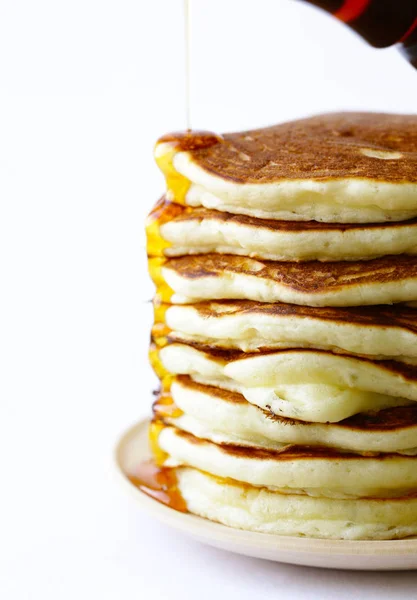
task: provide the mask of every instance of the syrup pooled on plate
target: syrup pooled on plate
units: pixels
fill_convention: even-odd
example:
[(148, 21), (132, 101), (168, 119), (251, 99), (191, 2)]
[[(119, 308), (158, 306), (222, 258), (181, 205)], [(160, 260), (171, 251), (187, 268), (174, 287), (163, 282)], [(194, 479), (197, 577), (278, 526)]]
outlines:
[(129, 474), (129, 478), (130, 482), (143, 492), (161, 503), (181, 512), (188, 512), (186, 503), (181, 494), (178, 485), (175, 468), (162, 466), (168, 456), (161, 449), (158, 444), (158, 437), (164, 425), (161, 421), (153, 420), (149, 427), (149, 437), (150, 447), (154, 458), (140, 463), (135, 468), (133, 472)]
[(178, 483), (174, 468), (166, 467), (158, 467), (152, 459), (139, 464), (134, 473), (129, 476), (129, 480), (144, 493), (163, 504), (180, 512), (188, 512), (186, 503), (181, 494), (178, 488)]

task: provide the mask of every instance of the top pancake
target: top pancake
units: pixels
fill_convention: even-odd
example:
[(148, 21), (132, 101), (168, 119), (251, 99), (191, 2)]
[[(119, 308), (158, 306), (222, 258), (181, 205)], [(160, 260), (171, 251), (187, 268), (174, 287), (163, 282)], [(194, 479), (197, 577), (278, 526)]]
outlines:
[[(401, 115), (370, 113), (336, 113), (315, 116), (311, 118), (294, 121), (256, 130), (225, 134), (222, 140), (208, 148), (198, 148), (191, 153), (194, 162), (206, 171), (224, 179), (240, 183), (266, 183), (291, 179), (307, 179), (322, 180), (338, 178), (365, 178), (383, 182), (399, 183), (410, 182), (417, 183), (417, 115)], [(394, 158), (399, 152), (402, 157)], [(380, 153), (381, 157), (371, 155)]]
[[(189, 187), (184, 199), (186, 204), (262, 218), (289, 220), (316, 220), (326, 222), (362, 223), (406, 220), (417, 215), (417, 116), (370, 113), (336, 113), (321, 115), (257, 130), (226, 134), (208, 145), (184, 150), (184, 146), (171, 138), (161, 138), (156, 147), (156, 157), (166, 176), (170, 195), (176, 197), (176, 190), (170, 186), (173, 171), (182, 179), (182, 194)], [(163, 167), (163, 156), (170, 156)]]

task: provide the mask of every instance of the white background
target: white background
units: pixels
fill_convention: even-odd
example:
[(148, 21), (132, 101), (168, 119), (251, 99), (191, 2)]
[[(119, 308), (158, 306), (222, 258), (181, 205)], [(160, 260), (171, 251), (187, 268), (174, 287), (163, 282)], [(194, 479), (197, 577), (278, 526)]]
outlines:
[[(149, 411), (154, 380), (146, 361), (152, 289), (145, 272), (143, 218), (164, 188), (152, 158), (152, 144), (161, 133), (185, 126), (182, 15), (182, 0), (2, 0), (0, 7), (0, 229), (1, 292), (0, 519), (0, 597), (6, 599), (51, 599), (210, 598), (365, 598), (386, 599), (414, 597), (417, 578), (413, 573), (375, 574), (321, 571), (252, 560), (208, 548), (171, 532), (141, 513), (112, 477), (112, 448), (120, 432)], [(192, 0), (193, 39), (192, 70), (192, 126), (220, 131), (254, 127), (318, 111), (346, 108), (414, 112), (417, 105), (417, 75), (394, 49), (375, 52), (347, 29), (318, 11), (294, 0)]]

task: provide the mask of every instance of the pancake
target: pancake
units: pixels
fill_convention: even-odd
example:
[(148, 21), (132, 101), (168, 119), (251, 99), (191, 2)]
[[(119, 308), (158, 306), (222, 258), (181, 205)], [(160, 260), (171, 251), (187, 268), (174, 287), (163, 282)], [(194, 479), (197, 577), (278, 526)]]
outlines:
[(286, 495), (263, 488), (258, 488), (211, 476), (196, 469), (179, 467), (176, 471), (178, 482), (178, 486), (190, 512), (213, 521), (235, 528), (271, 534), (352, 540), (380, 540), (401, 538), (417, 534), (417, 500), (416, 496), (388, 499), (332, 499), (312, 497), (305, 495)]
[[(186, 255), (215, 253), (245, 256), (269, 260), (290, 261), (307, 261), (312, 260), (331, 261), (371, 259), (385, 255), (388, 248), (390, 254), (417, 254), (417, 219), (402, 222), (385, 224), (338, 224), (328, 223), (267, 220), (200, 208), (181, 212), (170, 220), (160, 225), (159, 233), (164, 243), (159, 245), (163, 250), (163, 255), (170, 257)], [(149, 247), (149, 254), (153, 253), (151, 237)], [(159, 214), (162, 204), (158, 204), (156, 210)], [(171, 204), (165, 202), (168, 212)]]
[(252, 352), (262, 349), (269, 349), (291, 347), (314, 348), (344, 351), (350, 353), (373, 356), (377, 358), (410, 357), (417, 357), (417, 311), (401, 305), (389, 306), (338, 308), (317, 307), (313, 308), (291, 304), (260, 303), (248, 301), (224, 301), (220, 302), (205, 302), (199, 304), (155, 307), (156, 320), (160, 310), (164, 321), (171, 331), (170, 337), (179, 341), (196, 342), (228, 349)]
[(157, 445), (167, 455), (166, 466), (190, 466), (218, 477), (229, 478), (242, 483), (267, 488), (275, 491), (298, 493), (336, 498), (353, 497), (394, 497), (417, 492), (417, 457), (394, 454), (361, 455), (343, 452), (329, 448), (288, 445), (279, 450), (273, 450), (262, 448), (251, 448), (230, 444), (219, 444), (196, 437), (189, 433), (172, 426), (163, 426), (158, 433)]
[[(351, 306), (385, 304), (417, 301), (417, 258), (404, 255), (398, 256), (389, 256), (363, 262), (337, 262), (327, 263), (316, 261), (301, 263), (262, 261), (230, 255), (209, 254), (169, 259), (162, 265), (159, 259), (150, 259), (149, 263), (152, 276), (157, 287), (162, 281), (169, 287), (161, 292), (162, 300), (180, 304), (196, 302), (204, 300), (231, 299), (243, 299), (264, 302), (280, 302), (313, 306)], [(174, 293), (170, 295), (168, 288)]]
[(271, 533), (345, 539), (391, 539), (417, 534), (417, 248), (417, 115), (343, 113), (329, 114), (257, 130), (216, 136), (207, 132), (176, 134), (159, 139), (154, 154), (167, 182), (167, 192), (149, 216), (147, 227), (149, 270), (157, 289), (150, 358), (162, 386), (153, 406), (150, 440), (157, 469), (171, 474), (184, 510), (235, 527)]
[(415, 366), (393, 361), (377, 361), (346, 355), (340, 355), (318, 350), (287, 350), (249, 355), (215, 351), (182, 344), (169, 344), (159, 350), (160, 360), (167, 372), (176, 375), (188, 375), (194, 380), (204, 384), (239, 392), (251, 403), (274, 414), (305, 421), (320, 422), (338, 422), (357, 413), (404, 405), (417, 400), (417, 370)]
[(417, 385), (417, 365), (413, 363), (405, 363), (391, 360), (377, 361), (362, 357), (345, 354), (335, 354), (329, 351), (308, 349), (292, 349), (249, 355), (243, 354), (241, 358), (228, 361), (224, 367), (224, 374), (246, 385), (253, 386), (264, 384), (278, 385), (280, 383), (310, 383), (315, 382), (317, 377), (324, 383), (331, 385), (343, 385), (371, 391), (377, 391), (394, 395), (400, 390), (411, 400), (417, 400), (416, 391), (413, 387)]
[(281, 124), (272, 127), (211, 137), (210, 144), (188, 144), (188, 149), (174, 136), (160, 138), (155, 149), (155, 157), (167, 179), (169, 198), (189, 205), (266, 219), (356, 223), (370, 223), (406, 220), (417, 216), (417, 116), (369, 113), (331, 113)]
[(279, 416), (250, 404), (241, 394), (198, 383), (186, 376), (179, 376), (172, 383), (170, 393), (159, 395), (154, 405), (154, 415), (166, 422), (200, 437), (221, 443), (232, 443), (244, 446), (258, 446), (275, 449), (285, 444), (331, 447), (354, 452), (391, 452), (415, 454), (417, 443), (417, 404), (383, 410), (366, 414), (360, 414), (335, 424), (324, 424), (310, 423)]

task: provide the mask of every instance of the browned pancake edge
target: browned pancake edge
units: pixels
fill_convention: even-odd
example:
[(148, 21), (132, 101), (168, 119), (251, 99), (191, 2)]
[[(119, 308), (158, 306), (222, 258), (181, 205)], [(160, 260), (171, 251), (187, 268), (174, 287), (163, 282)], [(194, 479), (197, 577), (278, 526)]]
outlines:
[(417, 310), (400, 304), (394, 305), (377, 305), (373, 306), (337, 308), (329, 307), (313, 307), (283, 303), (265, 303), (247, 300), (221, 300), (196, 303), (192, 305), (192, 309), (197, 311), (200, 316), (205, 319), (224, 319), (229, 317), (247, 315), (267, 315), (278, 318), (293, 317), (302, 319), (307, 318), (336, 323), (354, 325), (362, 327), (399, 328), (407, 330), (413, 333), (417, 333)]
[(250, 227), (258, 230), (262, 229), (279, 233), (290, 232), (296, 234), (301, 234), (311, 232), (316, 232), (318, 233), (330, 231), (343, 233), (347, 231), (360, 230), (372, 231), (417, 228), (417, 218), (401, 221), (381, 223), (351, 224), (329, 223), (314, 221), (282, 221), (270, 219), (260, 219), (260, 218), (223, 212), (212, 209), (200, 208), (195, 208), (183, 211), (170, 220), (174, 223), (210, 220), (220, 223), (226, 222), (242, 226)]
[[(311, 459), (316, 460), (324, 459), (343, 460), (366, 460), (370, 458), (382, 461), (394, 458), (400, 458), (406, 461), (415, 461), (417, 465), (417, 456), (401, 455), (394, 453), (370, 453), (358, 454), (350, 452), (344, 452), (330, 447), (316, 446), (286, 445), (281, 449), (274, 450), (255, 447), (240, 446), (230, 443), (217, 443), (201, 438), (199, 438), (188, 432), (174, 427), (176, 434), (190, 443), (197, 446), (213, 446), (220, 450), (226, 454), (242, 458), (257, 460), (272, 460), (281, 462), (286, 461)], [(167, 428), (173, 426), (165, 425)]]
[(254, 259), (232, 255), (206, 254), (167, 259), (163, 267), (172, 269), (180, 276), (187, 279), (195, 279), (211, 277), (220, 277), (228, 273), (257, 277), (272, 280), (287, 287), (303, 293), (325, 293), (344, 288), (367, 284), (383, 284), (402, 281), (417, 278), (417, 257), (405, 255), (395, 256), (386, 256), (368, 261), (348, 262), (344, 261), (330, 262), (311, 261), (300, 263), (284, 261), (273, 261)]

